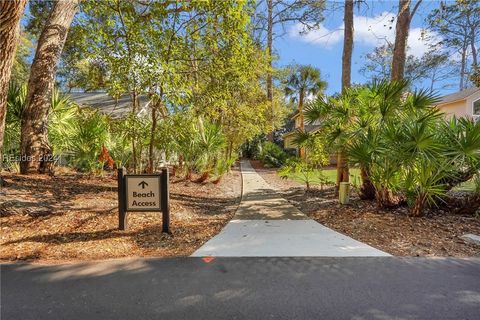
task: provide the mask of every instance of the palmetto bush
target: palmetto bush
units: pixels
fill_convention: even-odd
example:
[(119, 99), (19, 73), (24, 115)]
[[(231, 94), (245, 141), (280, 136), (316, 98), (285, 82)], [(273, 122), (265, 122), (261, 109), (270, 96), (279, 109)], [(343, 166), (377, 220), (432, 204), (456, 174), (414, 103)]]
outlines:
[(20, 143), (21, 121), (22, 113), (25, 107), (27, 94), (27, 89), (25, 85), (22, 86), (10, 83), (7, 95), (7, 113), (5, 123), (5, 132), (3, 149), (3, 153), (6, 157), (19, 155), (20, 151)]
[(214, 170), (222, 156), (226, 145), (226, 140), (220, 125), (208, 122), (204, 124), (201, 120), (199, 124), (198, 144), (199, 152), (196, 163), (197, 169), (201, 172), (201, 176), (198, 182), (202, 182), (208, 179), (210, 175)]
[(280, 167), (285, 164), (289, 157), (289, 156), (281, 147), (274, 143), (269, 141), (265, 141), (260, 145), (259, 152), (259, 159), (263, 162), (265, 166), (270, 167)]
[[(49, 116), (48, 137), (55, 156), (62, 156), (65, 160), (67, 165), (73, 166), (79, 169), (87, 171), (95, 170), (102, 165), (98, 160), (98, 156), (101, 150), (102, 144), (110, 144), (109, 121), (108, 117), (93, 109), (87, 108), (81, 109), (76, 105), (66, 96), (60, 93), (55, 89), (52, 94)], [(25, 107), (27, 91), (25, 86), (20, 86), (10, 85), (7, 98), (7, 112), (4, 149), (5, 154), (17, 156), (20, 154), (20, 137), (22, 113)]]
[(468, 119), (458, 119), (444, 120), (443, 116), (437, 109), (432, 107), (438, 101), (435, 95), (422, 90), (406, 94), (407, 82), (379, 82), (363, 88), (350, 89), (346, 94), (349, 98), (348, 113), (345, 107), (345, 97), (318, 101), (306, 108), (306, 118), (311, 121), (320, 120), (324, 124), (320, 133), (329, 137), (332, 147), (345, 151), (351, 164), (360, 166), (362, 181), (362, 193), (365, 198), (375, 198), (379, 207), (387, 207), (396, 206), (406, 202), (411, 208), (412, 215), (421, 215), (426, 207), (436, 205), (443, 200), (447, 191), (453, 187), (472, 178), (480, 170), (480, 125)]
[(185, 178), (189, 181), (192, 177), (192, 175), (196, 168), (196, 164), (200, 153), (201, 152), (199, 142), (199, 134), (197, 126), (195, 122), (190, 115), (182, 115), (180, 122), (182, 125), (178, 127), (173, 140), (173, 149), (179, 156), (180, 169), (185, 172)]
[(175, 131), (171, 136), (173, 141), (167, 143), (167, 146), (172, 146), (172, 149), (179, 157), (181, 167), (185, 172), (186, 179), (191, 179), (193, 171), (202, 175), (196, 182), (202, 182), (208, 179), (212, 173), (219, 177), (221, 171), (226, 172), (222, 168), (222, 163), (228, 162), (225, 150), (226, 148), (226, 139), (221, 127), (219, 124), (208, 121), (204, 121), (201, 117), (195, 116), (187, 112), (185, 114), (177, 115)]
[(51, 108), (49, 114), (49, 141), (52, 146), (54, 155), (62, 155), (68, 153), (72, 145), (72, 141), (75, 141), (76, 126), (79, 116), (79, 108), (70, 100), (68, 96), (61, 95), (57, 90), (53, 91), (51, 101)]
[(113, 159), (117, 168), (127, 166), (132, 157), (131, 141), (127, 132), (126, 127), (126, 119), (110, 119), (109, 123), (110, 125), (109, 129), (110, 135), (107, 143), (107, 147), (110, 155)]
[[(55, 155), (63, 154), (68, 151), (70, 144), (73, 139), (74, 129), (74, 124), (78, 117), (78, 108), (71, 102), (69, 98), (60, 94), (58, 90), (54, 89), (51, 99), (51, 107), (49, 113), (49, 141), (52, 146)], [(21, 124), (22, 114), (25, 107), (27, 95), (27, 89), (25, 84), (21, 86), (10, 84), (7, 97), (7, 113), (5, 133), (4, 151), (6, 155), (14, 155), (16, 156), (20, 154), (20, 144)]]
[(450, 168), (450, 173), (444, 180), (449, 190), (460, 183), (470, 180), (480, 172), (480, 122), (474, 122), (471, 120), (463, 118), (457, 119), (455, 117), (447, 121), (442, 122), (438, 132), (439, 138), (442, 142), (444, 146), (444, 153), (448, 156)]
[(228, 158), (226, 159), (222, 158), (218, 160), (214, 169), (214, 172), (215, 178), (213, 181), (214, 185), (215, 184), (219, 183), (224, 175), (229, 172), (237, 159), (235, 156), (230, 157), (232, 158)]
[(67, 151), (69, 155), (69, 163), (73, 165), (76, 168), (83, 171), (94, 171), (101, 168), (103, 165), (98, 159), (103, 145), (105, 145), (109, 140), (109, 126), (108, 117), (96, 110), (88, 108), (79, 109), (76, 119), (73, 124), (72, 131), (72, 137), (68, 144)]

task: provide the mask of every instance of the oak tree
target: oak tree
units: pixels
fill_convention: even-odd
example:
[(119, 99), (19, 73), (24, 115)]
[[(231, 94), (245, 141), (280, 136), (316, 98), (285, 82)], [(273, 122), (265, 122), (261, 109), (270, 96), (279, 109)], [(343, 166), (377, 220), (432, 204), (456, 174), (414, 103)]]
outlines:
[(19, 23), (26, 4), (26, 0), (16, 0), (12, 1), (4, 1), (0, 2), (0, 165), (2, 162), (3, 157), (2, 153), (4, 136), (5, 123), (7, 108), (7, 94), (10, 77), (14, 62), (16, 49), (19, 37)]
[(68, 32), (71, 23), (77, 10), (78, 5), (80, 0), (74, 0), (70, 1), (56, 1), (39, 38), (35, 55), (32, 65), (28, 85), (28, 90), (26, 107), (22, 116), (21, 143), (21, 152), (22, 158), (20, 164), (20, 171), (24, 174), (32, 172), (45, 172), (50, 169), (52, 160), (52, 151), (48, 141), (48, 117), (50, 106), (50, 102), (54, 81), (56, 66), (61, 54)]

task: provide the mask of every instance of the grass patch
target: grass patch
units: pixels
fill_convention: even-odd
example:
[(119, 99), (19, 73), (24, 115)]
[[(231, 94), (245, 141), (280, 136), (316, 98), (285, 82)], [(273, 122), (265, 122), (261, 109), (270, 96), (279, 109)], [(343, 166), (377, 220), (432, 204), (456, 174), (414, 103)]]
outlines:
[[(329, 169), (318, 170), (311, 182), (312, 185), (319, 185), (321, 181), (320, 181), (319, 177), (321, 172), (325, 177), (326, 177), (328, 182), (334, 184), (336, 183), (336, 177), (337, 173), (336, 169), (327, 168)], [(360, 170), (357, 168), (350, 168), (350, 182), (353, 184), (360, 184)], [(302, 178), (301, 178), (299, 174), (293, 174), (289, 176), (289, 180), (290, 179), (303, 184), (304, 183)]]
[[(469, 192), (475, 192), (475, 183), (473, 179), (468, 181), (457, 186), (453, 188), (454, 191)], [(322, 172), (325, 177), (326, 177), (328, 182), (334, 184), (336, 183), (336, 169), (327, 168), (329, 169), (318, 170), (318, 173)], [(354, 185), (360, 185), (361, 183), (360, 170), (357, 168), (350, 168), (350, 183)], [(292, 174), (288, 178), (302, 184), (304, 183), (302, 179), (299, 174)], [(319, 174), (315, 174), (315, 176), (312, 180), (311, 185), (320, 185), (320, 179), (318, 178)]]

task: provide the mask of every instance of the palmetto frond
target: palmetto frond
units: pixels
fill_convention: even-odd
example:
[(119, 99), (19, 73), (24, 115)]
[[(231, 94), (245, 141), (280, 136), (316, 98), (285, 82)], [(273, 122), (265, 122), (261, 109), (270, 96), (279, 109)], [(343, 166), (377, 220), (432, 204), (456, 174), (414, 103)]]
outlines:
[(295, 135), (293, 141), (294, 145), (304, 147), (308, 142), (308, 140), (312, 138), (314, 134), (310, 133), (309, 133), (299, 129), (298, 128), (295, 132)]
[(349, 157), (349, 161), (355, 164), (360, 164), (365, 166), (369, 166), (373, 161), (375, 154), (380, 152), (382, 147), (381, 144), (381, 135), (377, 132), (369, 128), (364, 131), (358, 133), (351, 137), (350, 143), (347, 145), (346, 150)]
[(401, 101), (404, 93), (408, 85), (408, 81), (404, 80), (400, 81), (389, 82), (385, 81), (375, 82), (369, 86), (372, 95), (372, 99), (374, 99), (378, 109), (377, 109), (380, 115), (382, 120), (384, 121), (395, 116), (400, 106)]
[(6, 123), (19, 122), (21, 121), (22, 113), (26, 106), (27, 92), (27, 85), (20, 86), (10, 82), (7, 94), (7, 108)]
[(313, 101), (307, 104), (304, 110), (304, 116), (307, 124), (311, 124), (317, 121), (323, 120), (329, 114), (329, 110), (332, 108), (331, 104), (331, 100), (324, 96), (319, 96)]
[(425, 89), (420, 89), (422, 90), (417, 90), (411, 94), (406, 97), (404, 104), (408, 110), (412, 111), (419, 110), (417, 109), (423, 110), (432, 106), (436, 105), (440, 100), (438, 95)]
[(454, 116), (451, 120), (443, 122), (438, 131), (439, 138), (444, 146), (443, 155), (449, 159), (451, 176), (448, 182), (449, 186), (453, 186), (461, 182), (468, 180), (480, 171), (480, 123), (476, 123), (472, 120), (463, 118), (457, 119)]

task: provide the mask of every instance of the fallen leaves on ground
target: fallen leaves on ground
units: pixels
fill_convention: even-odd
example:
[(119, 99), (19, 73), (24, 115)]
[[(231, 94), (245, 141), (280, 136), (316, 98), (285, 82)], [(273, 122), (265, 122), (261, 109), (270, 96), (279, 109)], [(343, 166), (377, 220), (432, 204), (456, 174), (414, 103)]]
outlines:
[(32, 175), (26, 176), (10, 174), (3, 175), (7, 185), (0, 190), (0, 260), (20, 260), (48, 262), (87, 260), (137, 256), (188, 256), (221, 230), (226, 223), (232, 218), (239, 203), (241, 195), (241, 176), (237, 165), (229, 175), (225, 176), (220, 184), (188, 182), (178, 177), (171, 177), (170, 190), (171, 234), (161, 234), (162, 222), (161, 213), (128, 213), (128, 231), (118, 231), (118, 208), (116, 179), (112, 173), (99, 177), (77, 174), (69, 174), (52, 177), (43, 175)]

